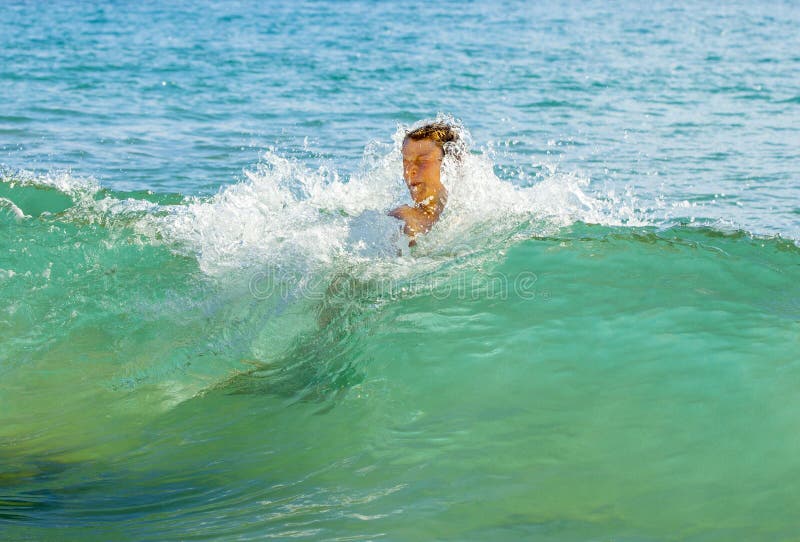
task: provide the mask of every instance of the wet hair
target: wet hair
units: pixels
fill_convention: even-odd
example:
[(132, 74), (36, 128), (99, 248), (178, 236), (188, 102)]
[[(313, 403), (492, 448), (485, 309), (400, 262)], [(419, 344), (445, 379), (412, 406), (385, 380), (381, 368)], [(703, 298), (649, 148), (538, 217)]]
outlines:
[(442, 150), (444, 154), (455, 154), (454, 144), (460, 139), (458, 133), (451, 125), (441, 122), (434, 122), (406, 132), (405, 138), (417, 141), (429, 139), (435, 142)]

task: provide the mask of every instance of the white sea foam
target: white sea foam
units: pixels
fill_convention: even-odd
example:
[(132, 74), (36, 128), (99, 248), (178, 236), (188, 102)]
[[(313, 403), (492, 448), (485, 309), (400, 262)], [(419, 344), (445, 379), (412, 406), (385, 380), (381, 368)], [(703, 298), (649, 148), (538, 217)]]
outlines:
[(92, 177), (86, 177), (76, 176), (68, 171), (55, 171), (39, 174), (26, 170), (16, 170), (11, 174), (7, 172), (0, 172), (0, 179), (8, 183), (13, 187), (17, 185), (22, 186), (31, 186), (51, 188), (70, 196), (80, 196), (93, 194), (100, 189), (100, 185), (98, 181)]
[[(205, 273), (217, 277), (231, 270), (259, 266), (288, 267), (302, 273), (331, 268), (341, 262), (366, 263), (365, 270), (386, 264), (397, 269), (407, 266), (409, 257), (418, 268), (421, 258), (443, 259), (457, 247), (483, 247), (527, 224), (519, 235), (546, 235), (577, 221), (609, 225), (645, 225), (649, 222), (634, 210), (636, 201), (631, 194), (596, 197), (589, 192), (590, 179), (554, 168), (535, 186), (519, 187), (496, 176), (490, 150), (470, 150), (471, 136), (454, 118), (437, 118), (455, 124), (460, 134), (459, 159), (448, 154), (443, 164), (443, 182), (449, 193), (446, 210), (429, 234), (420, 237), (415, 251), (405, 250), (399, 260), (386, 222), (378, 219), (397, 205), (411, 202), (402, 179), (401, 145), (408, 126), (399, 126), (390, 143), (372, 142), (366, 146), (360, 170), (344, 178), (331, 165), (313, 168), (272, 151), (264, 152), (259, 163), (244, 172), (244, 180), (224, 187), (211, 198), (191, 198), (179, 205), (159, 205), (138, 199), (119, 199), (109, 195), (97, 199), (100, 186), (96, 180), (59, 171), (36, 176), (29, 172), (15, 172), (10, 184), (51, 187), (71, 196), (76, 203), (70, 214), (81, 214), (81, 219), (106, 223), (105, 218), (125, 218), (124, 222), (155, 242), (165, 241), (180, 253), (194, 256)], [(375, 230), (388, 232), (385, 244), (368, 231), (374, 224)], [(16, 207), (11, 209), (16, 217), (22, 212)]]
[(23, 211), (11, 201), (5, 198), (0, 198), (0, 210), (4, 210), (11, 215), (14, 219), (18, 220), (22, 220), (30, 216), (25, 215)]
[[(371, 255), (361, 245), (353, 244), (352, 228), (364, 228), (364, 221), (358, 217), (366, 211), (384, 213), (396, 206), (410, 201), (401, 177), (402, 168), (400, 150), (406, 127), (401, 126), (394, 135), (392, 145), (372, 143), (366, 149), (361, 170), (345, 179), (328, 167), (312, 169), (297, 161), (286, 159), (273, 152), (266, 152), (255, 168), (245, 172), (245, 180), (223, 188), (213, 197), (172, 208), (168, 214), (157, 217), (153, 226), (182, 250), (194, 255), (205, 272), (216, 275), (230, 269), (256, 265), (280, 265), (309, 270), (329, 266), (340, 259), (358, 260)], [(609, 225), (646, 224), (622, 197), (599, 199), (586, 192), (590, 181), (575, 174), (555, 172), (535, 186), (522, 188), (499, 179), (487, 154), (473, 152), (462, 155), (460, 161), (448, 156), (443, 165), (443, 182), (450, 193), (443, 217), (428, 235), (421, 237), (416, 256), (432, 256), (458, 245), (483, 243), (526, 222), (537, 223), (539, 233), (550, 233), (559, 227), (579, 221)], [(374, 251), (374, 260), (386, 260), (388, 252)], [(461, 127), (462, 139), (469, 142), (469, 134)]]

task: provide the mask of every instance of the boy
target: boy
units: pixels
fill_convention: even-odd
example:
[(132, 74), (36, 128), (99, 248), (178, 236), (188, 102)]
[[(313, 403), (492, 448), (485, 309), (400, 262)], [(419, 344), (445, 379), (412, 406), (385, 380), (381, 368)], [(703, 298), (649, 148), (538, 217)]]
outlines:
[(441, 215), (447, 200), (447, 192), (441, 181), (441, 165), (445, 155), (452, 152), (453, 145), (458, 139), (458, 135), (454, 128), (442, 122), (435, 122), (423, 126), (407, 133), (402, 144), (403, 168), (403, 177), (414, 202), (414, 206), (404, 205), (390, 211), (389, 215), (404, 221), (404, 233), (411, 238), (408, 246), (414, 246), (416, 235), (428, 232)]

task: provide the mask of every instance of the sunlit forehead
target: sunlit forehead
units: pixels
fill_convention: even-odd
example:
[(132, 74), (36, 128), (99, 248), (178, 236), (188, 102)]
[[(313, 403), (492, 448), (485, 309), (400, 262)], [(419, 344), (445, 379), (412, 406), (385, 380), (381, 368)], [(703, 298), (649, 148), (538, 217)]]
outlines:
[(443, 157), (443, 150), (434, 142), (430, 140), (419, 140), (417, 141), (408, 139), (403, 142), (402, 152), (403, 160), (417, 162), (426, 161), (441, 161)]

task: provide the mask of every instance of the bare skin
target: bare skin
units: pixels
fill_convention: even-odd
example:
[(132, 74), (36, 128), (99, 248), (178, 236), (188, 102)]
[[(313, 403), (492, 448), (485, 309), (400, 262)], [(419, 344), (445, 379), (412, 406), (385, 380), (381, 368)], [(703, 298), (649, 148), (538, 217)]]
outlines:
[(441, 165), (444, 155), (442, 147), (431, 139), (414, 140), (406, 138), (403, 143), (402, 149), (403, 163), (403, 177), (414, 202), (413, 206), (403, 205), (391, 211), (389, 215), (404, 221), (404, 233), (411, 238), (408, 246), (414, 246), (416, 235), (428, 232), (439, 217), (444, 209), (447, 197), (447, 192), (441, 181)]

